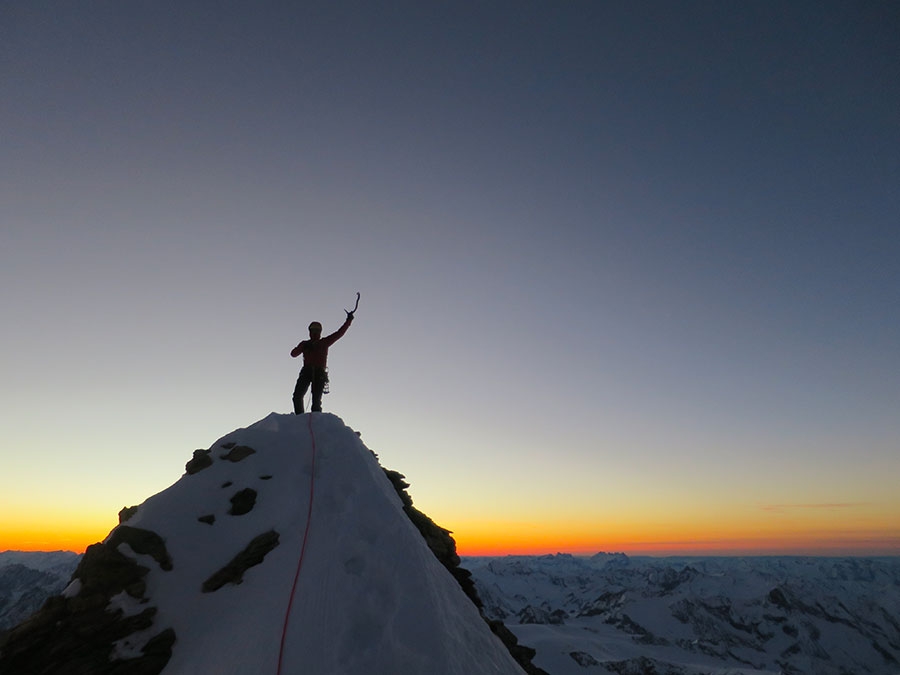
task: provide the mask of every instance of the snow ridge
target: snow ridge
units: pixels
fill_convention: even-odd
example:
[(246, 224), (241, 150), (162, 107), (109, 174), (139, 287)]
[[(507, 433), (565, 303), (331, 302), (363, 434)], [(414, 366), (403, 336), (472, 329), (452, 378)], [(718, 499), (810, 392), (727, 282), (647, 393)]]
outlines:
[[(101, 611), (120, 622), (102, 670), (90, 672), (222, 675), (275, 672), (289, 593), (307, 523), (311, 476), (316, 483), (307, 547), (285, 640), (283, 673), (519, 675), (523, 672), (403, 511), (402, 501), (373, 454), (336, 415), (312, 414), (317, 450), (314, 472), (307, 416), (272, 414), (252, 426), (229, 433), (206, 450), (196, 451), (181, 480), (121, 515), (123, 521), (104, 542), (88, 549), (67, 592), (52, 603), (52, 617), (36, 618), (12, 632), (37, 636), (31, 652), (24, 639), (10, 640), (0, 652), (0, 672), (13, 661), (21, 665), (41, 651), (39, 645), (71, 622), (72, 607), (102, 603)], [(92, 561), (104, 560), (103, 573), (92, 572)], [(115, 568), (119, 581), (106, 576)]]

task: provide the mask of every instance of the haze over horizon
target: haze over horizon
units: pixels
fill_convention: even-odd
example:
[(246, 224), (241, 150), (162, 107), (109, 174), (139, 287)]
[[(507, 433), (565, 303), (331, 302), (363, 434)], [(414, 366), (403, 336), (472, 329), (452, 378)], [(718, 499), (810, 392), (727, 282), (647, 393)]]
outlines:
[(0, 474), (0, 549), (81, 550), (115, 526), (117, 512), (175, 483), (192, 452), (275, 411), (287, 412), (300, 363), (288, 355), (314, 319), (333, 332), (361, 291), (358, 319), (330, 353), (331, 392), (323, 401), (377, 452), (384, 466), (406, 474), (416, 506), (455, 535), (461, 554), (543, 552), (900, 554), (900, 124), (900, 5), (893, 3), (489, 3), (246, 3), (23, 3), (0, 6), (0, 348), (3, 470)]

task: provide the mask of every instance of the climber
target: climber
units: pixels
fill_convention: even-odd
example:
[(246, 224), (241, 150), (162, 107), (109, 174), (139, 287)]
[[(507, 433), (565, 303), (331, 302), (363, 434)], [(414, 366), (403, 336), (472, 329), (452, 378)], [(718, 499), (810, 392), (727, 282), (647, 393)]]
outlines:
[(312, 386), (312, 412), (322, 412), (322, 395), (328, 382), (327, 367), (328, 348), (335, 342), (344, 335), (354, 318), (354, 314), (359, 303), (359, 294), (357, 294), (357, 304), (353, 311), (345, 310), (347, 316), (345, 322), (338, 330), (324, 338), (321, 337), (322, 327), (321, 323), (315, 321), (308, 325), (309, 339), (300, 342), (291, 352), (291, 357), (296, 357), (303, 353), (303, 366), (299, 374), (293, 394), (294, 413), (298, 415), (303, 414), (303, 399), (310, 385)]

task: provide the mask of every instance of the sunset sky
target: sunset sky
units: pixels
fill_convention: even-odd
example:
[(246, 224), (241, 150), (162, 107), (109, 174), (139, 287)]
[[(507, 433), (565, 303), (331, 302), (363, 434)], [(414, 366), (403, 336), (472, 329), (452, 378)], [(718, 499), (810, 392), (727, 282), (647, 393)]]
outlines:
[(357, 321), (330, 354), (331, 391), (323, 404), (357, 431), (386, 467), (405, 473), (416, 506), (455, 534), (461, 554), (570, 552), (900, 554), (900, 4), (893, 2), (249, 2), (103, 0), (87, 3), (40, 1), (0, 4), (0, 549), (79, 549), (105, 537), (123, 506), (139, 503), (177, 480), (193, 451), (274, 411), (287, 412), (300, 363), (288, 355), (313, 319), (334, 331), (361, 291)]

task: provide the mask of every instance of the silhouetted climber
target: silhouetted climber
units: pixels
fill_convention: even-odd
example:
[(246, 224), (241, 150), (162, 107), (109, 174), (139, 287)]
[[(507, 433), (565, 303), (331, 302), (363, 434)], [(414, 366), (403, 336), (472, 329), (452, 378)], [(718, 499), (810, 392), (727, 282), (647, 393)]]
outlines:
[(353, 311), (346, 311), (347, 317), (344, 323), (338, 330), (324, 338), (321, 337), (322, 329), (321, 323), (314, 321), (308, 327), (310, 338), (299, 343), (291, 352), (291, 357), (296, 357), (303, 353), (303, 366), (299, 374), (293, 394), (294, 414), (303, 414), (303, 399), (308, 389), (312, 384), (312, 412), (321, 412), (322, 398), (325, 387), (328, 382), (327, 367), (328, 348), (335, 342), (344, 335), (354, 318), (354, 314), (359, 301), (359, 294), (357, 294), (357, 304)]

